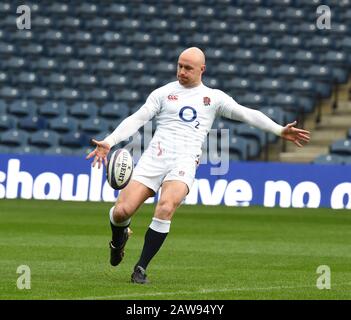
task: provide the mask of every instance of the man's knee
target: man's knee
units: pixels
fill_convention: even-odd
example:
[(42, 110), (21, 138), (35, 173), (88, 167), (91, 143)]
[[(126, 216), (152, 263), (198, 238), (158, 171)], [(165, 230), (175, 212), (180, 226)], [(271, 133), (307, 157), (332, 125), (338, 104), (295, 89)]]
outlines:
[(114, 209), (113, 214), (114, 221), (118, 223), (122, 222), (126, 220), (132, 216), (134, 212), (132, 208), (128, 204), (124, 203), (118, 203), (120, 204), (116, 204)]
[(177, 207), (177, 205), (171, 201), (162, 201), (158, 203), (155, 214), (155, 217), (166, 220), (171, 220), (173, 214)]

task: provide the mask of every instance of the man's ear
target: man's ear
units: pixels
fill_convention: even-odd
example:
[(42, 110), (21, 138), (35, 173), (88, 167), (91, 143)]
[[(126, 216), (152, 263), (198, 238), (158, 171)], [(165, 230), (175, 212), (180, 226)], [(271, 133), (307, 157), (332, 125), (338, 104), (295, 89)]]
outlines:
[(202, 73), (205, 72), (206, 68), (206, 65), (202, 65), (201, 68)]

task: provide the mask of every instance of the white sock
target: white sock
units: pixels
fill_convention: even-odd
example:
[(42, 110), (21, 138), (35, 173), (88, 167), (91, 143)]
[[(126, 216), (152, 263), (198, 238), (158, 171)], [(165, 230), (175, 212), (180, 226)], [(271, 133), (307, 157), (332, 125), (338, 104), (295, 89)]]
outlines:
[(171, 220), (165, 220), (159, 219), (154, 217), (153, 219), (152, 217), (152, 221), (149, 227), (155, 231), (161, 233), (169, 233), (170, 229)]
[(130, 224), (131, 220), (131, 218), (129, 218), (126, 220), (118, 223), (114, 221), (113, 217), (113, 213), (115, 206), (114, 206), (110, 209), (109, 213), (110, 219), (110, 221), (114, 226), (119, 227), (126, 227)]

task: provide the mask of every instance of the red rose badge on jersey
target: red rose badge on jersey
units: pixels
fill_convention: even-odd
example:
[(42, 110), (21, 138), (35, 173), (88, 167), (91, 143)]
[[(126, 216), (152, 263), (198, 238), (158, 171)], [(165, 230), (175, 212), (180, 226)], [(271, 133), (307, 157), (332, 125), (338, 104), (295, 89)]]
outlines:
[(204, 97), (203, 100), (204, 106), (210, 106), (211, 101), (209, 97)]

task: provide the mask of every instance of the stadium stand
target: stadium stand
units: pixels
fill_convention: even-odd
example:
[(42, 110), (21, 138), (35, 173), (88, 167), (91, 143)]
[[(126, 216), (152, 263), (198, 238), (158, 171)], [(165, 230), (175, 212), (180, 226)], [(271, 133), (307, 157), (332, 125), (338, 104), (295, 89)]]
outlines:
[(348, 23), (351, 13), (351, 1), (323, 1), (324, 5), (331, 5), (333, 12), (331, 30), (319, 30), (316, 25), (316, 8), (321, 2), (306, 0), (245, 0), (131, 1), (107, 2), (49, 1), (44, 5), (35, 1), (26, 1), (32, 10), (32, 30), (17, 30), (12, 17), (21, 1), (4, 0), (0, 5), (0, 152), (74, 154), (88, 147), (90, 138), (110, 132), (127, 116), (139, 108), (153, 89), (175, 79), (176, 58), (183, 49), (190, 46), (198, 46), (204, 50), (207, 58), (207, 69), (203, 82), (225, 91), (241, 104), (260, 110), (282, 125), (298, 118), (299, 125), (312, 130), (312, 144), (298, 154), (293, 146), (287, 146), (271, 134), (267, 135), (250, 127), (218, 118), (212, 127), (227, 128), (231, 131), (230, 158), (244, 160), (252, 159), (328, 163), (340, 163), (340, 153), (332, 141), (348, 137), (346, 133), (351, 117), (348, 93), (349, 87), (351, 40)]

